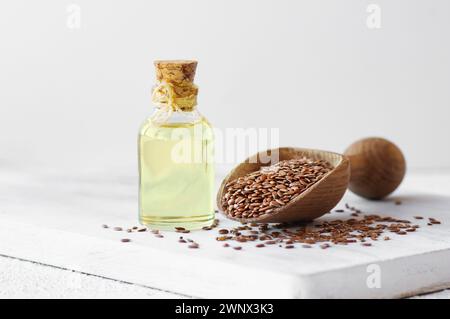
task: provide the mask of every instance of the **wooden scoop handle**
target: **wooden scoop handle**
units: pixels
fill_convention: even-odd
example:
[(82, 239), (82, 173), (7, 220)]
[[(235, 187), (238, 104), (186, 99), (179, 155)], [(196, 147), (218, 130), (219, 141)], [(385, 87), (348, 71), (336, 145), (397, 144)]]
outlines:
[(402, 152), (395, 144), (385, 139), (373, 137), (360, 140), (350, 145), (344, 153), (350, 160), (351, 173), (349, 189), (356, 194), (369, 199), (382, 199), (394, 191), (401, 183), (404, 177), (406, 170), (406, 162)]

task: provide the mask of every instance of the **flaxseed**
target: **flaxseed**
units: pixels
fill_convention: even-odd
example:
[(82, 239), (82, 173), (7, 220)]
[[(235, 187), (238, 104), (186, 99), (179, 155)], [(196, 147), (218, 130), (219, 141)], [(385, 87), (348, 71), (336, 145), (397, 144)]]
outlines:
[(226, 184), (223, 196), (221, 202), (226, 214), (232, 217), (241, 218), (255, 218), (265, 214), (269, 214), (288, 203), (294, 198), (309, 188), (326, 175), (332, 168), (331, 164), (323, 160), (314, 160), (305, 158), (281, 161), (274, 165), (263, 167), (258, 171), (249, 174), (232, 181)]

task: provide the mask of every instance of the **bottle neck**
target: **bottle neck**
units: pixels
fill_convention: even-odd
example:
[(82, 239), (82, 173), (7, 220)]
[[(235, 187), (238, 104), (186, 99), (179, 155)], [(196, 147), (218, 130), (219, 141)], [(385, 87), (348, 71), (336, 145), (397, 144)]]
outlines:
[(188, 81), (178, 82), (173, 82), (159, 81), (154, 87), (152, 93), (152, 100), (155, 105), (162, 109), (168, 109), (173, 112), (190, 112), (194, 110), (197, 104), (197, 98), (198, 90), (197, 86), (193, 83)]
[(152, 122), (156, 124), (184, 123), (193, 123), (197, 122), (203, 118), (201, 114), (196, 107), (189, 109), (182, 109), (184, 110), (179, 109), (175, 111), (167, 107), (159, 106), (155, 106), (155, 108), (150, 118), (151, 118)]

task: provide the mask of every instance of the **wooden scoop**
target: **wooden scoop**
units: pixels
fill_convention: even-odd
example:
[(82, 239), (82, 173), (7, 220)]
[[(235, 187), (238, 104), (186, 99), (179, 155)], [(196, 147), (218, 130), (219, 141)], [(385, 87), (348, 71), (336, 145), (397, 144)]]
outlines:
[(319, 217), (328, 212), (340, 201), (349, 185), (351, 191), (360, 196), (371, 199), (380, 199), (390, 194), (399, 186), (405, 174), (406, 162), (400, 149), (390, 141), (380, 138), (365, 138), (354, 143), (346, 150), (345, 155), (319, 150), (285, 147), (258, 153), (237, 166), (226, 176), (219, 189), (217, 196), (217, 206), (223, 213), (222, 201), (225, 185), (231, 181), (258, 170), (263, 166), (268, 166), (276, 163), (266, 163), (267, 156), (274, 152), (279, 152), (278, 161), (307, 157), (316, 160), (327, 160), (334, 168), (321, 179), (306, 190), (294, 198), (284, 206), (275, 209), (270, 213), (254, 218), (236, 218), (225, 214), (228, 218), (245, 222), (259, 222), (263, 223), (309, 221)]
[(259, 170), (262, 166), (268, 166), (276, 163), (262, 163), (261, 159), (267, 158), (267, 156), (274, 152), (279, 152), (279, 161), (301, 158), (306, 157), (316, 160), (322, 159), (328, 161), (334, 168), (329, 172), (319, 181), (302, 193), (297, 196), (284, 206), (274, 209), (271, 213), (254, 218), (237, 218), (226, 215), (229, 218), (236, 220), (248, 222), (257, 222), (266, 223), (283, 222), (306, 221), (314, 219), (330, 211), (340, 200), (343, 196), (348, 186), (350, 175), (350, 168), (349, 161), (345, 156), (336, 153), (318, 150), (285, 147), (271, 150), (259, 153), (249, 158), (233, 169), (223, 181), (218, 192), (217, 199), (218, 208), (224, 212), (221, 201), (226, 184), (231, 181), (255, 171)]

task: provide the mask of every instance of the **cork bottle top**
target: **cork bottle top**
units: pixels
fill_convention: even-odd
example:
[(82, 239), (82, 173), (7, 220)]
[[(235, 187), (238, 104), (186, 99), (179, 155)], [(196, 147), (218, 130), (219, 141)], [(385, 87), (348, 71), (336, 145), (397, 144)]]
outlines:
[(194, 80), (197, 65), (197, 61), (191, 60), (161, 60), (153, 62), (155, 66), (156, 72), (156, 76), (158, 81), (164, 81), (169, 83), (178, 84), (189, 82), (192, 83)]

